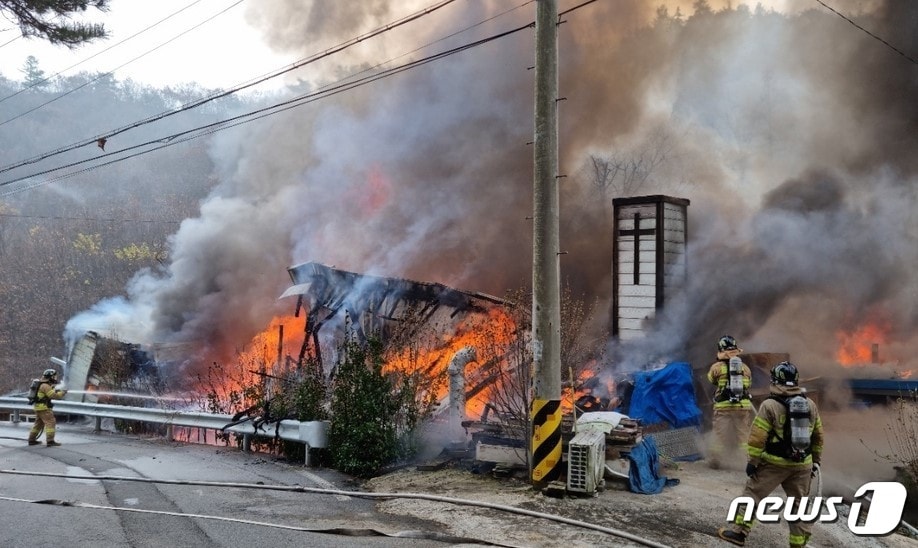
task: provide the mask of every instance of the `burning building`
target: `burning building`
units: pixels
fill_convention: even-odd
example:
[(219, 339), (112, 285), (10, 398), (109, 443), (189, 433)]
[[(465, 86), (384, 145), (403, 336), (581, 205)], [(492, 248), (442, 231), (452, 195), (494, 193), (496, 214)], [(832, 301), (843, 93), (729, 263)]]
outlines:
[[(321, 360), (321, 329), (328, 324), (337, 336), (347, 320), (359, 340), (365, 340), (368, 335), (386, 338), (392, 334), (392, 324), (412, 320), (418, 325), (441, 324), (445, 321), (451, 324), (471, 313), (484, 313), (495, 306), (509, 307), (509, 302), (489, 295), (450, 288), (442, 284), (359, 274), (338, 269), (314, 262), (309, 262), (290, 267), (288, 271), (293, 283), (280, 297), (297, 296), (295, 315), (306, 314), (305, 331), (300, 360), (311, 352)], [(440, 325), (445, 329), (450, 329), (450, 325)]]
[[(467, 397), (476, 417), (485, 412), (491, 387), (506, 372), (510, 341), (520, 333), (514, 315), (515, 305), (509, 301), (482, 293), (460, 290), (437, 283), (353, 273), (310, 261), (288, 268), (293, 284), (282, 294), (282, 298), (296, 296), (295, 315), (305, 315), (304, 334), (297, 364), (310, 356), (326, 368), (330, 366), (323, 358), (323, 348), (335, 348), (348, 330), (360, 341), (372, 336), (387, 342), (396, 339), (388, 354), (387, 369), (419, 374), (428, 379), (445, 379), (447, 375), (461, 377), (461, 385), (452, 397), (462, 397), (463, 405), (459, 412), (464, 416)], [(440, 403), (436, 411), (445, 411), (449, 402), (446, 384), (434, 382), (435, 397)], [(466, 372), (465, 366), (472, 361), (479, 365)]]

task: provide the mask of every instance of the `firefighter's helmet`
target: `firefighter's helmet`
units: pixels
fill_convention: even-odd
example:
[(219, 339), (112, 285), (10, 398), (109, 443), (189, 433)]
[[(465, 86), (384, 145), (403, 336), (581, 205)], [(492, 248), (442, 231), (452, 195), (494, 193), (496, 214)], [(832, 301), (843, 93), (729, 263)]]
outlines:
[(723, 352), (731, 350), (736, 350), (738, 347), (737, 343), (733, 336), (725, 335), (719, 339), (717, 345), (718, 351)]
[(788, 386), (798, 386), (798, 371), (795, 365), (787, 361), (783, 361), (771, 369), (771, 381), (773, 385)]
[(57, 379), (57, 371), (54, 369), (48, 368), (50, 369), (46, 369), (43, 373), (42, 378), (45, 379), (52, 381), (56, 381)]

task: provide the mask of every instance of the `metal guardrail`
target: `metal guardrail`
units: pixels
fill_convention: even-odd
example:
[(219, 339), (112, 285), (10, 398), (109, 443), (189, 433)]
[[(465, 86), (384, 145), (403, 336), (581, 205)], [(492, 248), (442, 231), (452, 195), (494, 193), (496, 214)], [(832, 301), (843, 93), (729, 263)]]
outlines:
[[(61, 414), (89, 416), (97, 419), (97, 431), (102, 418), (108, 418), (175, 426), (219, 430), (245, 436), (279, 438), (289, 441), (303, 443), (307, 446), (307, 465), (309, 448), (326, 448), (329, 421), (315, 421), (303, 422), (292, 420), (283, 420), (278, 423), (263, 424), (258, 428), (249, 421), (223, 429), (234, 420), (232, 415), (153, 408), (145, 408), (116, 405), (59, 400), (54, 402), (54, 412)], [(0, 396), (0, 408), (16, 411), (31, 411), (32, 407), (24, 397)]]

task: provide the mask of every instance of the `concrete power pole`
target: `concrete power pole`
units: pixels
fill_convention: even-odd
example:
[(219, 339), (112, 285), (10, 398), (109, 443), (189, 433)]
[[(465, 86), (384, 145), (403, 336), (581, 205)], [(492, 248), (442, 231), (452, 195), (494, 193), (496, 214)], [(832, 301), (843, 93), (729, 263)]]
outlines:
[(534, 175), (532, 342), (533, 360), (533, 398), (531, 411), (532, 429), (531, 452), (531, 479), (537, 489), (560, 477), (562, 452), (561, 431), (560, 299), (559, 224), (557, 105), (558, 96), (557, 33), (558, 15), (557, 0), (537, 0), (536, 21)]

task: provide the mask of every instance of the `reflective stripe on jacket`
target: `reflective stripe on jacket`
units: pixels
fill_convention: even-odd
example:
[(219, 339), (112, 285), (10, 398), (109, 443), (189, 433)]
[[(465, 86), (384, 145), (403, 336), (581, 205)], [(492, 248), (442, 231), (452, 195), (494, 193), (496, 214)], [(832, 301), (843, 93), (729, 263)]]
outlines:
[[(750, 460), (753, 464), (764, 462), (784, 467), (800, 467), (809, 466), (814, 462), (820, 462), (823, 449), (823, 426), (815, 403), (812, 399), (807, 398), (810, 410), (810, 452), (803, 461), (798, 462), (781, 456), (769, 453), (766, 449), (766, 445), (770, 436), (782, 441), (784, 434), (784, 424), (787, 419), (786, 407), (780, 402), (773, 399), (767, 399), (759, 406), (757, 415), (753, 421), (748, 443), (748, 452)], [(781, 396), (791, 396), (804, 393), (802, 389), (798, 387), (788, 388), (776, 386), (771, 386), (771, 394)]]
[(752, 404), (748, 394), (751, 383), (751, 370), (744, 362), (742, 366), (744, 396), (739, 402), (732, 402), (727, 399), (723, 401), (717, 401), (727, 388), (729, 380), (728, 361), (719, 360), (710, 367), (707, 377), (710, 382), (715, 386), (714, 402), (713, 409), (752, 409)]
[(49, 382), (42, 382), (37, 390), (37, 394), (33, 409), (36, 411), (44, 411), (49, 409), (48, 403), (52, 400), (61, 399), (64, 395), (64, 391), (55, 389)]

